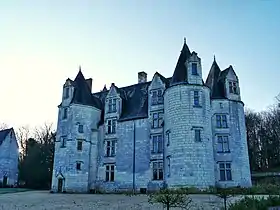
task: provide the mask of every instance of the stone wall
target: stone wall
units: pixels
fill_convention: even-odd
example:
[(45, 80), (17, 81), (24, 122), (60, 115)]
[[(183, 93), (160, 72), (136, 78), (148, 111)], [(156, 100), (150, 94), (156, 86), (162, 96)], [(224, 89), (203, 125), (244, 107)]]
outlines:
[(7, 182), (8, 185), (14, 185), (18, 180), (18, 159), (19, 157), (17, 141), (13, 130), (11, 131), (12, 135), (8, 134), (3, 142), (0, 146), (0, 181), (3, 182), (4, 175), (5, 177), (6, 175), (8, 179)]
[[(148, 124), (148, 119), (139, 119), (130, 121), (118, 122), (117, 129), (117, 134), (116, 157), (104, 157), (104, 143), (100, 142), (99, 155), (98, 180), (98, 185), (100, 189), (108, 192), (110, 191), (133, 190), (133, 184), (138, 192), (142, 188), (147, 188), (147, 183), (151, 180), (150, 159), (150, 144)], [(105, 168), (104, 163), (115, 163), (115, 182), (105, 182)], [(133, 162), (134, 150), (134, 134), (135, 136), (135, 183), (133, 176), (133, 168), (134, 160)]]
[[(213, 139), (214, 155), (216, 163), (214, 166), (215, 170), (216, 184), (220, 186), (241, 186), (246, 187), (251, 186), (251, 178), (249, 162), (247, 143), (246, 130), (245, 121), (244, 110), (242, 102), (230, 101), (226, 99), (221, 100), (212, 100), (212, 110), (213, 118), (212, 116)], [(232, 165), (232, 181), (220, 181), (220, 178), (218, 164), (222, 161), (230, 162)], [(217, 153), (217, 135), (228, 135), (230, 152), (226, 153)], [(215, 114), (227, 114), (228, 128), (216, 128), (216, 118)]]
[[(185, 85), (183, 84), (170, 87), (166, 91), (164, 97), (165, 121), (165, 132), (170, 130), (170, 145), (166, 147), (165, 157), (170, 155), (170, 176), (166, 177), (166, 181), (169, 187), (178, 186), (187, 186), (206, 187), (214, 185), (214, 169), (212, 140), (211, 123), (211, 111), (209, 94), (209, 90), (206, 86), (192, 85)], [(200, 91), (201, 107), (193, 107), (193, 91), (196, 90)], [(201, 142), (195, 142), (194, 129), (201, 129)]]
[[(62, 177), (64, 180), (64, 190), (68, 192), (73, 191), (88, 191), (89, 186), (89, 171), (90, 165), (94, 165), (93, 161), (97, 160), (90, 160), (90, 154), (96, 152), (90, 150), (94, 149), (92, 145), (97, 144), (97, 139), (96, 135), (94, 135), (92, 130), (97, 129), (97, 125), (100, 119), (100, 110), (96, 109), (97, 108), (81, 105), (71, 104), (68, 108), (68, 115), (67, 119), (62, 119), (62, 111), (63, 107), (60, 108), (59, 115), (56, 140), (55, 146), (54, 167), (52, 181), (52, 190), (55, 191), (57, 190), (58, 178)], [(77, 144), (78, 140), (82, 140), (82, 150), (80, 151), (77, 150)], [(67, 139), (65, 147), (61, 147), (62, 145), (62, 137)], [(83, 133), (78, 132), (78, 126), (83, 124)], [(77, 162), (81, 162), (81, 170), (77, 170), (76, 167)], [(95, 172), (91, 171), (93, 173)]]

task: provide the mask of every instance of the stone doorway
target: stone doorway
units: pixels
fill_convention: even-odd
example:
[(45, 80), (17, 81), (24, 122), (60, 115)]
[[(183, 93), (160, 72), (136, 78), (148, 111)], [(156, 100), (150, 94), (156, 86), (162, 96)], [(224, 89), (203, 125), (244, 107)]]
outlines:
[(63, 184), (63, 179), (62, 178), (58, 178), (58, 192), (62, 192)]
[(6, 187), (8, 183), (8, 177), (5, 175), (3, 178), (3, 183), (2, 181), (3, 187)]

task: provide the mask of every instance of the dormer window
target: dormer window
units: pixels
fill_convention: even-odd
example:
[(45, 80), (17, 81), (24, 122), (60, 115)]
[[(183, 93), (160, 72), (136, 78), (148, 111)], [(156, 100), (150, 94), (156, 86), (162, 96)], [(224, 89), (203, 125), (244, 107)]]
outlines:
[(65, 88), (64, 99), (70, 98), (69, 97), (69, 88), (67, 87)]
[(152, 92), (152, 105), (164, 104), (163, 103), (163, 91), (161, 90), (155, 90), (153, 91)]
[(229, 81), (229, 92), (233, 94), (238, 94), (237, 87), (237, 83), (235, 82)]
[(192, 63), (192, 75), (198, 75), (197, 68), (197, 63)]
[(109, 113), (113, 113), (117, 111), (116, 106), (116, 99), (109, 99), (108, 111)]

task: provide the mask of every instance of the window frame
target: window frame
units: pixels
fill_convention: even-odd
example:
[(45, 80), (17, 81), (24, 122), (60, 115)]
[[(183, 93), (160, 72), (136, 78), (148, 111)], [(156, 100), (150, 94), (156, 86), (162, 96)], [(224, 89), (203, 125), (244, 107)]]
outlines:
[(232, 176), (232, 166), (231, 162), (226, 162), (226, 161), (224, 162), (218, 162), (219, 172), (219, 181), (233, 181)]
[[(191, 66), (192, 71), (192, 75), (198, 75), (198, 64), (196, 63), (192, 63)], [(194, 67), (195, 65), (195, 69)]]
[(111, 118), (113, 119), (107, 119), (107, 126), (106, 124), (107, 128), (107, 132), (105, 133), (110, 134), (116, 134), (117, 120), (116, 118)]
[(116, 146), (117, 142), (116, 139), (106, 139), (105, 142), (105, 157), (115, 157), (116, 155)]
[(163, 135), (161, 134), (154, 134), (156, 135), (152, 135), (152, 153), (155, 154), (162, 154), (163, 152)]
[(171, 156), (170, 155), (166, 157), (167, 161), (167, 176), (170, 177), (171, 173)]
[(82, 151), (83, 149), (83, 140), (81, 139), (77, 139), (77, 151)]
[(167, 130), (166, 133), (166, 138), (167, 146), (171, 145), (170, 144), (170, 135), (171, 131), (169, 130)]
[(115, 180), (115, 164), (105, 164), (105, 182), (114, 182)]
[(63, 108), (62, 120), (63, 119), (64, 120), (68, 118), (68, 108), (67, 107)]
[(78, 127), (78, 133), (84, 133), (84, 126), (81, 124), (79, 124)]
[(238, 91), (237, 82), (235, 81), (229, 81), (229, 93), (233, 94), (238, 95)]
[(77, 171), (81, 171), (82, 169), (82, 162), (78, 161), (76, 163), (76, 169)]
[(151, 105), (159, 105), (164, 103), (163, 96), (163, 91), (162, 89), (158, 89), (156, 90), (152, 90), (151, 93)]
[(201, 129), (197, 128), (194, 128), (194, 138), (195, 142), (201, 142), (202, 141), (201, 134)]
[(61, 136), (61, 143), (60, 148), (65, 148), (66, 147), (67, 137), (65, 136)]
[[(163, 116), (164, 115), (163, 111), (160, 111), (156, 112), (152, 112), (152, 128), (154, 129), (158, 128), (162, 128), (163, 126), (163, 119), (164, 121)], [(155, 116), (155, 115), (157, 115), (156, 119)]]
[(198, 90), (194, 90), (193, 92), (193, 96), (194, 104), (193, 102), (194, 107), (200, 107), (200, 95)]
[(156, 181), (160, 181), (163, 180), (163, 161), (161, 160), (155, 160), (157, 161), (152, 161), (152, 180)]
[(216, 114), (216, 127), (219, 128), (228, 128), (228, 123), (227, 114)]
[(109, 99), (108, 100), (108, 113), (116, 113), (117, 111), (117, 99), (115, 98), (111, 98)]
[[(217, 135), (217, 153), (230, 153), (229, 137), (228, 135)], [(218, 145), (221, 145), (221, 149), (220, 151), (220, 146)]]

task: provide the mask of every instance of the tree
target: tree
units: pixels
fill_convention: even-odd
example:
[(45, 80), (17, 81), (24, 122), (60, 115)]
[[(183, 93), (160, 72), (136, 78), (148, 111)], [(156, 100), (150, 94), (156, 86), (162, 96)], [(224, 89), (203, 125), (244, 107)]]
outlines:
[(36, 189), (49, 189), (50, 187), (52, 175), (53, 166), (54, 148), (54, 143), (55, 135), (52, 131), (52, 124), (45, 124), (41, 127), (39, 127), (34, 130), (34, 138), (29, 138), (25, 141), (23, 158), (20, 162), (19, 179), (25, 182), (25, 187)]
[(192, 201), (185, 192), (181, 190), (163, 189), (155, 193), (153, 193), (149, 195), (149, 202), (153, 204), (154, 203), (162, 203), (167, 210), (168, 210), (172, 207), (178, 207), (184, 209), (190, 209), (191, 207)]
[(6, 123), (0, 123), (0, 131), (6, 129), (10, 128), (9, 127)]
[[(216, 191), (216, 196), (217, 196), (223, 199), (224, 209), (227, 210), (227, 202), (228, 198), (229, 198), (235, 195), (237, 191), (237, 189), (235, 188), (217, 188)], [(241, 190), (238, 191), (241, 192)]]
[(23, 126), (18, 129), (17, 129), (15, 133), (16, 133), (17, 140), (19, 145), (20, 153), (20, 159), (23, 159), (26, 154), (26, 145), (28, 140), (31, 136), (31, 132), (29, 126)]

